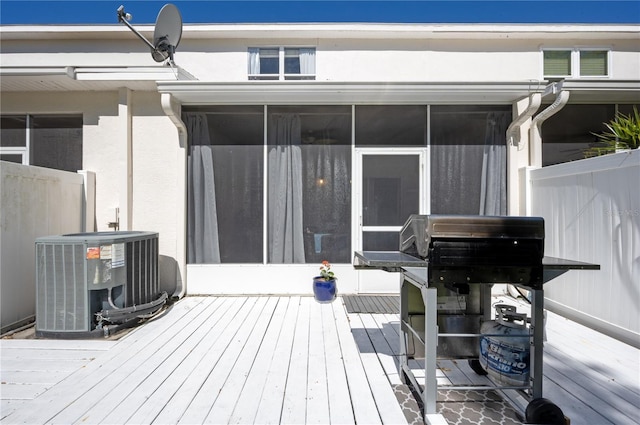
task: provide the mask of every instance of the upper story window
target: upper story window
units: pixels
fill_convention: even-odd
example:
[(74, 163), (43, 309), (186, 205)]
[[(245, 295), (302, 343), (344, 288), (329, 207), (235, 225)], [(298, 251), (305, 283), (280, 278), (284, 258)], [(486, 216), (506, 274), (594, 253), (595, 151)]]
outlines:
[(0, 119), (0, 160), (75, 172), (82, 169), (82, 131), (83, 119), (81, 115), (2, 115)]
[(576, 78), (605, 77), (609, 77), (609, 51), (600, 49), (554, 49), (543, 51), (543, 73), (545, 78)]
[(248, 53), (248, 75), (250, 80), (315, 80), (315, 48), (264, 47), (266, 48), (249, 48)]

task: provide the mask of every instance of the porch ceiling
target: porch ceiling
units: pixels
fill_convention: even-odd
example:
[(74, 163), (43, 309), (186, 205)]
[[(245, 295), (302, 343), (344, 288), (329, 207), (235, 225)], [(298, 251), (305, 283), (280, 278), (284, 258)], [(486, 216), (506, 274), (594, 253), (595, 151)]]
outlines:
[(289, 81), (285, 82), (255, 81), (236, 83), (223, 83), (196, 81), (182, 81), (178, 82), (158, 82), (158, 92), (172, 94), (182, 105), (227, 104), (390, 104), (462, 103), (497, 104), (511, 103), (532, 93), (544, 91), (545, 85), (529, 82), (428, 82), (402, 83), (378, 82), (349, 82)]

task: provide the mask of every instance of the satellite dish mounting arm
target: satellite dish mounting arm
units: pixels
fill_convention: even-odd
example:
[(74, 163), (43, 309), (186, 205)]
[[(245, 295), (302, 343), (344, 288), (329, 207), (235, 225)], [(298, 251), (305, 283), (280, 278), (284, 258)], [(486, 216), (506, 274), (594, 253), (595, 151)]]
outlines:
[(162, 62), (168, 59), (172, 64), (175, 50), (180, 40), (182, 31), (182, 20), (179, 12), (175, 6), (167, 4), (161, 10), (156, 23), (154, 34), (154, 43), (150, 42), (131, 25), (129, 21), (132, 17), (130, 14), (125, 12), (123, 4), (117, 10), (118, 22), (123, 23), (143, 41), (151, 50), (152, 58), (157, 62)]
[(156, 50), (155, 46), (150, 42), (131, 25), (128, 20), (132, 18), (131, 14), (125, 12), (123, 4), (117, 9), (118, 19), (119, 23), (123, 23), (133, 32), (154, 51)]

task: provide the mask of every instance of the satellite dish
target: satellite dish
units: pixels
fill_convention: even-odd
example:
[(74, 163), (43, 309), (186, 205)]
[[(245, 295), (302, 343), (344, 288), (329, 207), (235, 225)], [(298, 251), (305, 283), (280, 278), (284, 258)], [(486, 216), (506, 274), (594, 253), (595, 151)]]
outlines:
[(172, 4), (166, 4), (160, 11), (157, 18), (155, 27), (153, 44), (154, 46), (153, 58), (158, 62), (162, 62), (168, 57), (173, 61), (173, 54), (181, 39), (182, 31), (182, 18), (180, 13), (176, 6)]
[(153, 43), (150, 42), (136, 30), (134, 29), (128, 21), (132, 19), (132, 16), (124, 11), (124, 6), (120, 6), (117, 10), (117, 14), (119, 22), (123, 23), (150, 47), (153, 59), (157, 62), (162, 62), (168, 59), (173, 64), (173, 55), (180, 41), (182, 33), (182, 17), (177, 7), (172, 4), (166, 4), (160, 11), (156, 20)]

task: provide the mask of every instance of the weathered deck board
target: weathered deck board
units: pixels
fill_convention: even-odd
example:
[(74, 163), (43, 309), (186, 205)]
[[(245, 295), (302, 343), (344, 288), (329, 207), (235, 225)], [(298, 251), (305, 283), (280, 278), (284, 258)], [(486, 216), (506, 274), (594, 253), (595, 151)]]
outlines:
[(332, 304), (336, 319), (336, 326), (341, 347), (343, 351), (343, 360), (346, 373), (350, 388), (354, 388), (351, 392), (351, 400), (354, 410), (354, 416), (357, 423), (366, 424), (378, 424), (383, 423), (376, 407), (376, 403), (369, 388), (369, 384), (363, 363), (355, 341), (350, 329), (348, 319), (345, 313), (344, 307), (339, 303)]
[(399, 297), (392, 295), (346, 295), (342, 297), (348, 313), (359, 313), (382, 314), (399, 314)]
[(289, 302), (287, 310), (274, 352), (272, 361), (266, 377), (265, 387), (260, 398), (259, 405), (255, 416), (254, 423), (269, 424), (279, 424), (281, 418), (290, 365), (293, 360), (292, 355), (296, 333), (297, 322), (298, 324), (301, 301), (300, 297), (293, 297)]
[(324, 336), (325, 351), (334, 355), (327, 355), (326, 361), (327, 375), (327, 387), (330, 403), (330, 423), (345, 424), (354, 423), (355, 419), (350, 400), (348, 379), (342, 359), (343, 349), (340, 344), (336, 319), (333, 309), (328, 305), (323, 305), (322, 310), (323, 328), (325, 329)]
[(384, 388), (386, 383), (389, 387), (391, 384), (372, 344), (368, 334), (364, 327), (358, 329), (357, 326), (362, 323), (356, 315), (348, 315), (352, 329), (352, 333), (359, 350), (361, 361), (364, 366), (367, 379), (370, 383), (370, 387), (373, 392), (383, 423), (398, 423), (401, 421), (406, 420), (393, 393), (377, 391), (380, 388)]
[(183, 414), (179, 419), (178, 423), (188, 424), (199, 423), (204, 423), (213, 406), (230, 376), (233, 369), (240, 357), (246, 344), (254, 331), (255, 327), (259, 325), (258, 321), (269, 299), (267, 298), (258, 298), (255, 304), (246, 314), (246, 320), (225, 349), (220, 355), (218, 359), (211, 358), (212, 364), (208, 370), (203, 370), (202, 374), (206, 376), (206, 380), (201, 385), (188, 406), (185, 409)]
[[(143, 349), (153, 350), (153, 346), (149, 347), (157, 339), (157, 335), (179, 322), (180, 318), (175, 321), (159, 320), (145, 324), (145, 333), (135, 332), (125, 337), (128, 343), (128, 350), (124, 351), (113, 348), (89, 363), (49, 390), (44, 395), (31, 400), (28, 404), (29, 408), (20, 409), (12, 414), (7, 423), (43, 423), (50, 422), (65, 406), (69, 406), (86, 393), (97, 390), (102, 381), (129, 359), (136, 359), (136, 354)], [(181, 303), (174, 306), (174, 314), (183, 310), (188, 313), (204, 300), (198, 299), (188, 299)], [(123, 347), (121, 343), (116, 347)]]
[(224, 303), (211, 305), (209, 310), (212, 314), (207, 317), (202, 323), (177, 350), (173, 352), (161, 366), (122, 401), (116, 409), (112, 409), (102, 421), (104, 423), (151, 423), (157, 414), (158, 407), (166, 403), (184, 381), (185, 377), (192, 373), (198, 363), (215, 342), (218, 336), (233, 317), (232, 310), (242, 304), (240, 299), (229, 299)]
[[(3, 424), (74, 423), (260, 423), (396, 423), (405, 421), (393, 390), (401, 383), (397, 371), (399, 339), (397, 313), (348, 313), (340, 300), (332, 304), (318, 304), (308, 297), (186, 297), (162, 315), (116, 340), (4, 340), (0, 341), (2, 386), (0, 419)], [(640, 386), (638, 372), (640, 351), (549, 313), (545, 349), (544, 395), (559, 405), (574, 423), (637, 423), (640, 416)], [(475, 375), (464, 361), (439, 360), (438, 383), (480, 382), (485, 378)], [(381, 298), (360, 306), (366, 309), (385, 309)], [(409, 362), (415, 368), (420, 368), (422, 363), (420, 359)], [(448, 402), (448, 408), (462, 408), (460, 403)]]
[(264, 317), (259, 320), (268, 321), (268, 326), (254, 358), (248, 373), (241, 389), (237, 396), (233, 410), (229, 412), (228, 421), (227, 417), (215, 415), (213, 411), (209, 414), (217, 420), (232, 424), (253, 423), (255, 419), (261, 398), (264, 392), (268, 374), (272, 363), (274, 354), (280, 333), (283, 326), (290, 299), (284, 298), (279, 299), (271, 317)]

